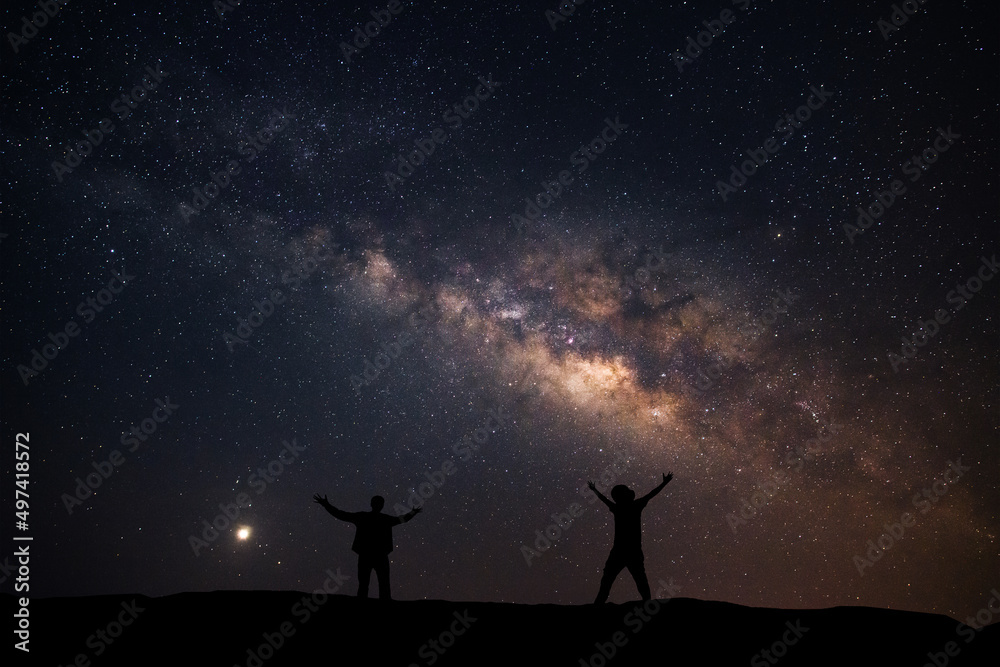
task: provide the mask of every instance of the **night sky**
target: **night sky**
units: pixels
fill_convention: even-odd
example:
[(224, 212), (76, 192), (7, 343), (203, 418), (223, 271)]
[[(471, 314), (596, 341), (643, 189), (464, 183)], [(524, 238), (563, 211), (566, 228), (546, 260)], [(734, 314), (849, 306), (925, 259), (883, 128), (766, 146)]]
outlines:
[[(423, 513), (394, 531), (393, 596), (578, 605), (593, 600), (614, 533), (611, 513), (581, 492), (588, 480), (623, 483), (644, 495), (670, 470), (675, 478), (642, 515), (645, 564), (653, 589), (672, 578), (682, 596), (770, 607), (874, 606), (968, 616), (984, 606), (1000, 580), (998, 333), (997, 222), (998, 77), (997, 8), (989, 3), (927, 1), (895, 27), (892, 2), (707, 0), (676, 3), (585, 2), (558, 13), (558, 1), (531, 3), (360, 3), (246, 2), (221, 12), (219, 2), (69, 3), (24, 39), (22, 18), (42, 10), (24, 0), (5, 4), (3, 56), (2, 336), (3, 550), (11, 563), (15, 433), (30, 433), (31, 595), (48, 596), (252, 589), (313, 590), (337, 567), (356, 585), (353, 531), (311, 501), (318, 492), (342, 509), (361, 512), (378, 493), (393, 515), (423, 488)], [(191, 541), (242, 493), (249, 504), (212, 540)], [(622, 572), (610, 601), (638, 599), (632, 579)], [(389, 23), (353, 43), (374, 13)], [(88, 475), (101, 486), (81, 500), (75, 489)]]

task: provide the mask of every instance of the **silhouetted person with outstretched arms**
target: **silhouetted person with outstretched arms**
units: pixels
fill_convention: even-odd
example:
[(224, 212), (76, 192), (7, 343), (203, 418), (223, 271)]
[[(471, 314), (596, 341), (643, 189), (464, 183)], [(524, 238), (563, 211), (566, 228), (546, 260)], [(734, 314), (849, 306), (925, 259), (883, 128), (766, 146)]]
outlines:
[(609, 507), (615, 519), (615, 530), (613, 547), (605, 565), (599, 591), (594, 604), (601, 604), (606, 602), (615, 579), (624, 567), (628, 569), (635, 582), (643, 601), (650, 600), (650, 589), (644, 567), (644, 558), (641, 546), (641, 513), (650, 499), (662, 490), (672, 478), (672, 472), (664, 475), (662, 483), (645, 496), (635, 500), (635, 492), (625, 485), (616, 485), (611, 492), (613, 502), (598, 491), (593, 482), (588, 482), (589, 488), (595, 492), (599, 499)]
[(407, 522), (420, 512), (422, 508), (415, 508), (405, 515), (396, 517), (381, 513), (385, 500), (380, 496), (371, 497), (371, 512), (347, 512), (336, 508), (329, 503), (326, 496), (315, 494), (314, 501), (322, 506), (335, 517), (356, 526), (356, 534), (351, 549), (358, 554), (358, 597), (367, 598), (371, 572), (374, 568), (377, 577), (380, 600), (391, 600), (390, 591), (389, 566), (388, 554), (393, 550), (392, 527)]

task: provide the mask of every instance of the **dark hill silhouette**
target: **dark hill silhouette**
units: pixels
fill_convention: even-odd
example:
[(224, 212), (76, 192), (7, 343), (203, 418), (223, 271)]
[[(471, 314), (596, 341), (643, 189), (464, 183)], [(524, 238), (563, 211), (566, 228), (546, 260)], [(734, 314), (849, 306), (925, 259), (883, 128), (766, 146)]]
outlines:
[[(459, 665), (619, 666), (632, 665), (851, 665), (933, 665), (927, 653), (937, 654), (938, 663), (966, 667), (1000, 664), (1000, 624), (974, 633), (950, 618), (936, 615), (859, 607), (801, 610), (756, 608), (679, 597), (668, 601), (644, 620), (634, 611), (641, 603), (572, 606), (440, 601), (366, 601), (350, 595), (333, 595), (305, 619), (301, 592), (219, 591), (208, 593), (186, 593), (157, 598), (126, 595), (31, 600), (31, 661), (16, 664), (69, 665), (83, 652), (92, 665), (198, 665), (255, 667), (281, 665), (347, 664), (388, 666)], [(761, 655), (784, 637), (796, 640), (780, 658)], [(11, 595), (3, 594), (3, 615), (10, 623), (15, 602)], [(130, 622), (115, 639), (109, 624), (119, 617)], [(945, 653), (947, 642), (954, 642), (959, 655), (949, 658)], [(278, 650), (264, 649), (267, 633)], [(614, 648), (611, 660), (593, 658)], [(277, 639), (283, 622), (290, 636)], [(94, 633), (102, 629), (110, 645)]]

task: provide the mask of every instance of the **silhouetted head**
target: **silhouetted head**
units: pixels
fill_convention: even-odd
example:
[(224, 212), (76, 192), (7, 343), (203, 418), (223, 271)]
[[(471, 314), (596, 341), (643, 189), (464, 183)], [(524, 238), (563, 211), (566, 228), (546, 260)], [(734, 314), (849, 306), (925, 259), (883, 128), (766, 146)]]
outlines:
[(628, 503), (634, 501), (635, 497), (635, 492), (625, 485), (616, 485), (611, 491), (612, 499), (617, 503)]
[(380, 512), (384, 506), (385, 502), (384, 497), (376, 495), (372, 497), (371, 502), (371, 506), (372, 510), (376, 512)]

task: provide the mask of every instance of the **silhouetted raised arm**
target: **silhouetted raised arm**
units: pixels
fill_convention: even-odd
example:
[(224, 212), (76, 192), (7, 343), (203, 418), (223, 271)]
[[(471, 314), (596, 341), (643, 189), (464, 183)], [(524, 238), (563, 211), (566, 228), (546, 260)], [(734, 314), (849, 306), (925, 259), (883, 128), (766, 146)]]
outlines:
[(397, 526), (399, 524), (405, 523), (409, 521), (422, 511), (422, 507), (416, 507), (418, 508), (413, 508), (410, 512), (404, 515), (396, 517)]
[(647, 495), (639, 499), (642, 502), (647, 502), (662, 490), (671, 480), (673, 476), (672, 472), (663, 475), (663, 480), (660, 485), (659, 485), (648, 493)]
[(600, 500), (610, 508), (613, 508), (613, 503), (607, 498), (599, 491), (597, 489), (593, 481), (588, 481), (588, 486), (597, 496)]
[(352, 517), (350, 513), (338, 509), (331, 504), (329, 502), (326, 496), (321, 496), (318, 494), (314, 494), (314, 501), (322, 506), (333, 516), (341, 520), (353, 523)]

